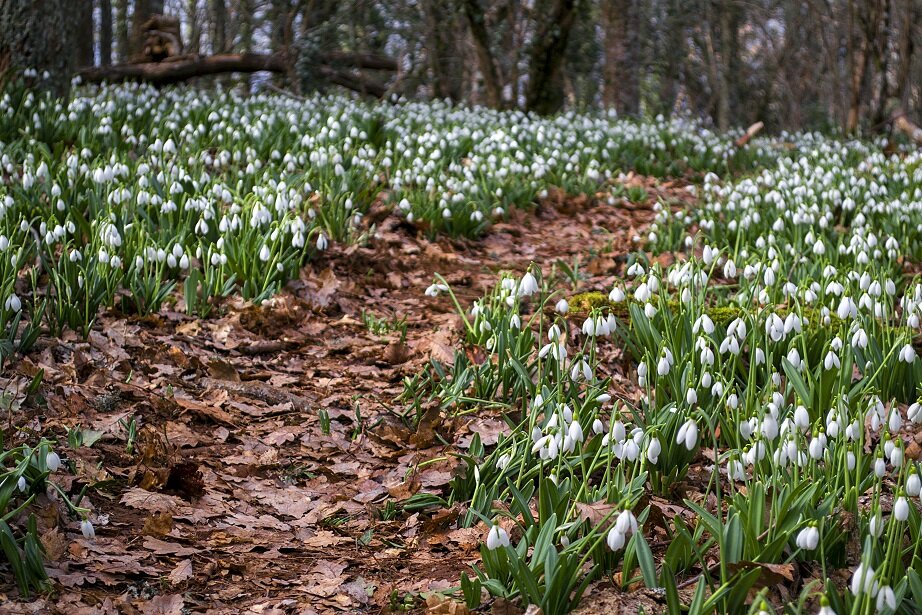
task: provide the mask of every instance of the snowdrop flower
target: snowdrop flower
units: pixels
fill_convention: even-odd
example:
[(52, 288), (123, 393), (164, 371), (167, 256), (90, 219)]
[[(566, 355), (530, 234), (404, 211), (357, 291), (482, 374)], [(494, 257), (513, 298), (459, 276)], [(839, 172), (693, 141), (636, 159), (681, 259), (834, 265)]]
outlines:
[(896, 609), (897, 605), (897, 602), (895, 594), (892, 588), (888, 585), (884, 585), (879, 589), (876, 601), (876, 607), (879, 612), (886, 610), (892, 611)]
[(796, 540), (797, 547), (806, 551), (811, 551), (817, 548), (819, 541), (819, 530), (813, 525), (809, 525), (798, 533)]
[(623, 548), (626, 542), (626, 538), (624, 534), (618, 531), (616, 526), (613, 526), (609, 531), (606, 540), (608, 546), (612, 551), (616, 552)]
[(919, 475), (914, 466), (911, 466), (910, 470), (910, 474), (907, 480), (906, 487), (906, 493), (912, 497), (918, 497), (922, 491), (922, 480)]
[(899, 496), (894, 504), (893, 511), (894, 517), (899, 521), (906, 521), (909, 514), (909, 505), (905, 496)]
[(686, 403), (691, 406), (695, 405), (697, 403), (698, 399), (696, 390), (693, 388), (689, 388), (686, 392)]
[(489, 531), (486, 542), (487, 548), (491, 551), (501, 547), (508, 547), (510, 544), (510, 540), (508, 534), (505, 529), (504, 529), (498, 525), (494, 524)]
[(666, 356), (663, 356), (659, 361), (657, 365), (657, 374), (660, 376), (664, 376), (668, 374), (670, 370), (671, 365)]
[(698, 430), (697, 425), (694, 420), (688, 419), (678, 430), (676, 438), (676, 444), (683, 444), (690, 451), (694, 449), (697, 443)]
[(853, 574), (850, 586), (851, 591), (854, 596), (864, 593), (870, 594), (872, 597), (876, 595), (878, 589), (878, 585), (875, 579), (875, 573), (874, 569), (861, 563), (855, 570)]
[(319, 233), (316, 242), (316, 248), (320, 251), (325, 251), (328, 246), (328, 241), (326, 237), (323, 233)]
[(56, 452), (52, 451), (46, 454), (45, 462), (47, 467), (51, 472), (55, 472), (60, 468), (61, 462), (59, 455)]
[(817, 613), (817, 615), (837, 615), (837, 613), (832, 609), (826, 596), (822, 596), (820, 600), (821, 607)]
[(24, 476), (20, 476), (17, 482), (17, 486), (20, 492), (24, 492), (28, 489), (26, 488), (28, 487), (27, 482)]
[(565, 314), (569, 311), (569, 307), (568, 302), (564, 299), (560, 299), (557, 303), (555, 307), (556, 311), (560, 314)]
[(618, 287), (614, 287), (609, 294), (609, 300), (612, 302), (618, 303), (624, 300), (625, 294), (623, 290)]
[(19, 312), (22, 306), (21, 301), (17, 294), (13, 293), (7, 299), (5, 303), (5, 308), (14, 312)]
[(882, 519), (879, 514), (873, 514), (869, 520), (869, 533), (876, 538), (878, 538), (881, 536), (884, 529), (884, 524)]
[(95, 539), (95, 532), (94, 528), (92, 524), (88, 519), (81, 520), (81, 531), (85, 539), (90, 540)]
[(658, 438), (654, 436), (650, 441), (647, 447), (647, 458), (650, 463), (655, 465), (657, 462), (662, 449), (660, 442)]
[(531, 296), (539, 291), (538, 284), (536, 279), (532, 273), (528, 270), (522, 278), (518, 286), (518, 290), (517, 292), (518, 296)]
[(271, 255), (270, 250), (267, 245), (263, 244), (260, 250), (259, 255), (260, 260), (264, 262), (268, 261)]
[(910, 364), (914, 362), (917, 356), (916, 352), (911, 344), (906, 344), (900, 351), (899, 356), (899, 360)]

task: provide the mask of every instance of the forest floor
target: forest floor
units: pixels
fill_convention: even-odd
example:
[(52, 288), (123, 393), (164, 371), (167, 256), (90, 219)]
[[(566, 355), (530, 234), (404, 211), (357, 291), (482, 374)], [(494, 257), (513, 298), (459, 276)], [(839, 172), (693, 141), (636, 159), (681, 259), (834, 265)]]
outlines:
[[(429, 407), (414, 432), (401, 419), (403, 378), (417, 374), (431, 358), (450, 364), (461, 323), (449, 298), (423, 296), (435, 273), (445, 275), (465, 309), (495, 282), (501, 269), (521, 275), (532, 261), (550, 275), (560, 261), (580, 272), (576, 290), (608, 290), (633, 245), (632, 240), (653, 218), (653, 202), (690, 199), (685, 185), (629, 176), (625, 183), (645, 186), (651, 198), (643, 203), (605, 205), (595, 198), (548, 197), (534, 212), (516, 212), (477, 241), (424, 240), (395, 216), (368, 214), (379, 226), (367, 244), (332, 249), (274, 298), (257, 307), (230, 299), (212, 318), (202, 320), (167, 310), (152, 318), (127, 318), (106, 312), (86, 342), (76, 336), (46, 340), (11, 368), (3, 405), (22, 440), (44, 434), (65, 442), (67, 430), (81, 429), (85, 446), (68, 450), (64, 461), (74, 472), (59, 471), (54, 478), (72, 498), (88, 485), (82, 504), (91, 509), (96, 539), (84, 539), (77, 520), (63, 517), (60, 504), (46, 498), (36, 509), (54, 590), (31, 600), (17, 599), (13, 586), (0, 586), (0, 611), (7, 613), (309, 613), (422, 611), (463, 614), (464, 606), (427, 593), (453, 587), (478, 559), (485, 527), (457, 528), (458, 508), (409, 514), (393, 504), (417, 492), (443, 493), (456, 470), (454, 452), (463, 451), (476, 431), (485, 444), (494, 443), (505, 425), (495, 413), (455, 418)], [(637, 612), (641, 602), (652, 612), (663, 608), (652, 593), (622, 594), (605, 578), (590, 589), (581, 612)], [(624, 397), (633, 396), (616, 355), (606, 368)], [(43, 384), (38, 395), (26, 395), (27, 384), (42, 369)], [(493, 600), (486, 611), (515, 614), (516, 608)], [(129, 443), (127, 429), (133, 417), (137, 436)], [(397, 323), (406, 320), (405, 340)]]

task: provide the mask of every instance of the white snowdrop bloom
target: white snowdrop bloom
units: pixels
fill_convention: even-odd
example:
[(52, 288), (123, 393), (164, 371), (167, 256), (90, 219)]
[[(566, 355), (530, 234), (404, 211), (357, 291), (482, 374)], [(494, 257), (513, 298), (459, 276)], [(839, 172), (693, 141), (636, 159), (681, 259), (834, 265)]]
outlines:
[(533, 274), (529, 271), (523, 276), (518, 286), (518, 290), (517, 292), (518, 296), (530, 296), (538, 292), (539, 289), (537, 281)]
[(647, 448), (647, 458), (650, 463), (655, 465), (657, 462), (662, 449), (659, 439), (655, 437), (650, 439)]
[(594, 434), (598, 435), (603, 433), (605, 429), (602, 421), (598, 418), (595, 418), (592, 425), (592, 430)]
[(20, 492), (25, 492), (27, 490), (28, 486), (27, 482), (24, 476), (20, 476), (17, 482), (17, 488), (18, 488)]
[(913, 467), (906, 483), (906, 491), (909, 496), (914, 497), (918, 497), (922, 491), (922, 479), (920, 479), (919, 475)]
[(568, 302), (564, 299), (560, 299), (556, 304), (555, 309), (559, 314), (566, 314), (569, 310), (569, 306)]
[(697, 425), (694, 420), (689, 419), (681, 425), (677, 433), (676, 440), (676, 444), (683, 444), (689, 452), (694, 449), (697, 443), (698, 429)]
[(875, 475), (879, 478), (883, 478), (886, 473), (886, 463), (882, 457), (876, 457), (874, 464), (874, 471)]
[(898, 408), (895, 407), (891, 409), (888, 420), (888, 428), (891, 433), (898, 433), (902, 425), (902, 419), (899, 412)]
[(325, 251), (328, 246), (328, 239), (323, 233), (319, 233), (316, 242), (316, 248), (320, 251)]
[(922, 422), (922, 405), (918, 402), (914, 402), (908, 407), (907, 414), (908, 419), (914, 423), (918, 424), (918, 423)]
[(90, 540), (95, 539), (95, 530), (92, 523), (87, 519), (82, 520), (80, 525), (82, 533), (85, 539)]
[(878, 591), (876, 601), (876, 607), (878, 612), (887, 611), (893, 611), (897, 608), (898, 604), (895, 593), (889, 585), (883, 585)]
[(688, 405), (695, 405), (698, 400), (696, 389), (692, 388), (687, 389), (685, 398)]
[(824, 367), (826, 370), (839, 369), (840, 367), (840, 361), (838, 357), (834, 351), (830, 350), (825, 356), (824, 361)]
[(626, 538), (624, 534), (618, 531), (616, 527), (612, 526), (607, 535), (606, 542), (610, 550), (616, 552), (622, 549), (626, 542)]
[(893, 506), (893, 514), (896, 519), (901, 522), (908, 520), (909, 510), (909, 504), (905, 496), (899, 496)]
[(492, 551), (502, 547), (507, 547), (511, 544), (507, 531), (498, 525), (494, 524), (489, 531), (486, 541), (487, 548)]
[(855, 596), (864, 593), (870, 594), (872, 597), (877, 594), (878, 584), (875, 578), (875, 569), (862, 563), (858, 565), (853, 574), (850, 586), (851, 593)]
[(899, 355), (899, 360), (910, 364), (914, 362), (917, 356), (917, 354), (915, 350), (911, 344), (906, 344), (901, 348)]
[(609, 294), (609, 301), (617, 303), (622, 302), (625, 298), (625, 294), (623, 290), (618, 287), (614, 287)]
[(869, 520), (869, 533), (876, 538), (878, 538), (882, 535), (885, 525), (880, 515), (878, 514), (873, 514)]
[(800, 531), (797, 536), (795, 541), (798, 548), (808, 551), (816, 550), (820, 539), (818, 528), (812, 525), (810, 525)]
[(260, 250), (259, 255), (260, 260), (264, 262), (268, 261), (271, 255), (270, 251), (267, 245), (263, 244)]
[(5, 304), (5, 308), (13, 312), (18, 312), (22, 309), (22, 304), (20, 299), (17, 294), (13, 293), (6, 299)]
[(664, 376), (668, 374), (671, 368), (671, 365), (666, 356), (662, 356), (657, 364), (657, 374), (660, 376)]
[(55, 472), (60, 468), (61, 462), (59, 455), (56, 452), (52, 451), (46, 454), (45, 462), (46, 466), (51, 472)]

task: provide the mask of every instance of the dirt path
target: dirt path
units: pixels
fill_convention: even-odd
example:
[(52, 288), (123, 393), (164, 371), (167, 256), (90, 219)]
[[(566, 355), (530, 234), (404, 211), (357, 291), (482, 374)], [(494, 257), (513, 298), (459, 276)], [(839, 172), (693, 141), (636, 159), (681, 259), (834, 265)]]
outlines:
[[(466, 306), (492, 284), (502, 268), (521, 274), (532, 260), (548, 271), (557, 260), (580, 267), (582, 289), (608, 288), (635, 236), (652, 218), (653, 194), (665, 199), (688, 198), (683, 187), (634, 178), (652, 192), (647, 204), (600, 205), (587, 198), (547, 200), (535, 213), (520, 213), (477, 242), (423, 241), (391, 215), (380, 219), (375, 237), (367, 245), (332, 250), (279, 295), (258, 308), (231, 301), (222, 314), (202, 321), (168, 310), (149, 320), (106, 315), (87, 343), (72, 337), (49, 342), (15, 366), (7, 390), (18, 391), (40, 369), (45, 369), (41, 394), (27, 399), (11, 421), (25, 428), (18, 437), (43, 433), (63, 440), (66, 426), (102, 432), (94, 444), (67, 455), (77, 474), (59, 472), (56, 478), (72, 496), (91, 483), (83, 504), (91, 508), (97, 538), (85, 541), (76, 520), (61, 518), (59, 506), (46, 499), (36, 507), (57, 591), (30, 603), (19, 601), (9, 612), (123, 613), (238, 612), (378, 612), (410, 603), (415, 593), (453, 586), (477, 558), (482, 529), (453, 529), (458, 510), (421, 515), (396, 512), (387, 504), (419, 491), (441, 493), (452, 476), (451, 443), (464, 442), (472, 429), (496, 432), (498, 419), (480, 416), (473, 427), (429, 412), (414, 433), (399, 418), (403, 377), (416, 374), (430, 358), (449, 360), (456, 337), (457, 318), (447, 297), (429, 298), (422, 294), (437, 272), (446, 276)], [(382, 323), (377, 335), (363, 323), (363, 310), (386, 324), (406, 318), (406, 340)], [(138, 437), (128, 450), (126, 424), (135, 416)]]

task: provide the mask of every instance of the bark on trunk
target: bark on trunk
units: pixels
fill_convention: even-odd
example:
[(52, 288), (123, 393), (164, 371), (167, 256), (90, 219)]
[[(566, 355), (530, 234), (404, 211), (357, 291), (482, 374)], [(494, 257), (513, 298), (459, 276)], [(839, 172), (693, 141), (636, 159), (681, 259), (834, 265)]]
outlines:
[(115, 31), (117, 58), (119, 62), (123, 62), (127, 60), (130, 54), (129, 24), (128, 9), (128, 0), (115, 0)]
[(602, 20), (604, 35), (604, 53), (602, 99), (605, 106), (616, 108), (619, 113), (636, 114), (639, 109), (639, 99), (637, 53), (638, 8), (634, 0), (603, 0), (602, 11)]
[(74, 0), (73, 5), (74, 19), (76, 23), (76, 31), (77, 35), (76, 46), (76, 64), (79, 68), (93, 66), (95, 62), (94, 53), (93, 3), (93, 0)]
[(468, 22), (479, 69), (483, 80), (485, 104), (496, 109), (501, 105), (501, 87), (499, 83), (498, 74), (489, 43), (489, 36), (486, 28), (484, 12), (477, 0), (463, 0), (463, 8)]
[[(20, 75), (24, 69), (35, 69), (39, 75), (33, 85), (38, 88), (51, 90), (55, 95), (62, 96), (67, 95), (76, 57), (73, 51), (75, 36), (75, 21), (73, 17), (73, 3), (69, 0), (0, 0), (0, 66), (7, 65), (14, 75)], [(49, 74), (47, 80), (42, 76), (45, 71)]]
[(526, 109), (541, 114), (555, 113), (561, 109), (564, 103), (563, 82), (563, 69), (567, 44), (572, 27), (575, 21), (577, 0), (557, 0), (549, 16), (540, 25), (530, 54), (529, 65), (529, 82), (526, 94)]
[(99, 4), (100, 14), (100, 41), (99, 45), (100, 65), (107, 66), (112, 64), (113, 40), (113, 34), (112, 11), (111, 0), (100, 0)]
[(225, 4), (225, 0), (210, 0), (210, 8), (212, 27), (211, 34), (212, 52), (216, 54), (224, 53), (227, 49), (227, 9)]

